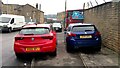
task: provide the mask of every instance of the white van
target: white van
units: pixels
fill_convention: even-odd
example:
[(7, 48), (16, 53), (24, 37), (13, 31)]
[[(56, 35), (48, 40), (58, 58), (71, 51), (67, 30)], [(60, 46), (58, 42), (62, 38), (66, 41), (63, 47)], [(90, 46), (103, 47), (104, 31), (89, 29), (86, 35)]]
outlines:
[(24, 16), (14, 15), (7, 14), (4, 14), (0, 15), (0, 31), (4, 31), (11, 32), (12, 30), (21, 29), (25, 24), (25, 17)]
[(55, 31), (63, 32), (62, 31), (62, 24), (60, 23), (53, 23), (53, 27)]

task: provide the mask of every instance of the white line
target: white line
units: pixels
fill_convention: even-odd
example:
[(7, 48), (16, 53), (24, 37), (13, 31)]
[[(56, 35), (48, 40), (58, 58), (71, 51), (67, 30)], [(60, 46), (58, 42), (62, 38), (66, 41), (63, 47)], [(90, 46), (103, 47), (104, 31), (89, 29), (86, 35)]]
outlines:
[(34, 68), (35, 63), (34, 65), (35, 59), (33, 58), (31, 62), (31, 66), (29, 67)]

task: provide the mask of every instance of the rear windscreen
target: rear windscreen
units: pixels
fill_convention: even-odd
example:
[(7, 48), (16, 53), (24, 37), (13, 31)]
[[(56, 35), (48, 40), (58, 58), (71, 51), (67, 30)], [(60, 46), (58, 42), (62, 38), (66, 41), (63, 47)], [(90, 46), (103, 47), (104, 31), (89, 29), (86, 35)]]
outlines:
[(95, 29), (95, 27), (93, 26), (74, 26), (72, 29), (73, 32), (83, 32), (90, 31), (94, 31)]
[(20, 33), (21, 34), (41, 34), (39, 35), (44, 34), (48, 34), (49, 32), (49, 28), (25, 28), (21, 30)]

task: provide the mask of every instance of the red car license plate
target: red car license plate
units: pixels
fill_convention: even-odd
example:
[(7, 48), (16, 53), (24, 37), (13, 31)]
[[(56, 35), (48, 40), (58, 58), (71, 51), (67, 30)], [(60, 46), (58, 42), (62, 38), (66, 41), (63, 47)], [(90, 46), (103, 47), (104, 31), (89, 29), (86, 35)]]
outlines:
[(26, 51), (40, 51), (40, 48), (38, 47), (34, 48), (26, 48)]

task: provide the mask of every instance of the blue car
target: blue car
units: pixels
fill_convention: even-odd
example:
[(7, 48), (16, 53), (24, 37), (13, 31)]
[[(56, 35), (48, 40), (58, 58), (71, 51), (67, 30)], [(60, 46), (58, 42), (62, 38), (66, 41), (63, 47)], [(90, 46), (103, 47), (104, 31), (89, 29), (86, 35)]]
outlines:
[(81, 47), (86, 48), (91, 48), (95, 50), (100, 51), (101, 49), (101, 34), (100, 33), (95, 26), (96, 25), (90, 24), (84, 24), (80, 23), (77, 23), (73, 24), (69, 24), (69, 25), (65, 32), (65, 36), (66, 48), (67, 52), (69, 52), (73, 50), (74, 49), (83, 48)]

